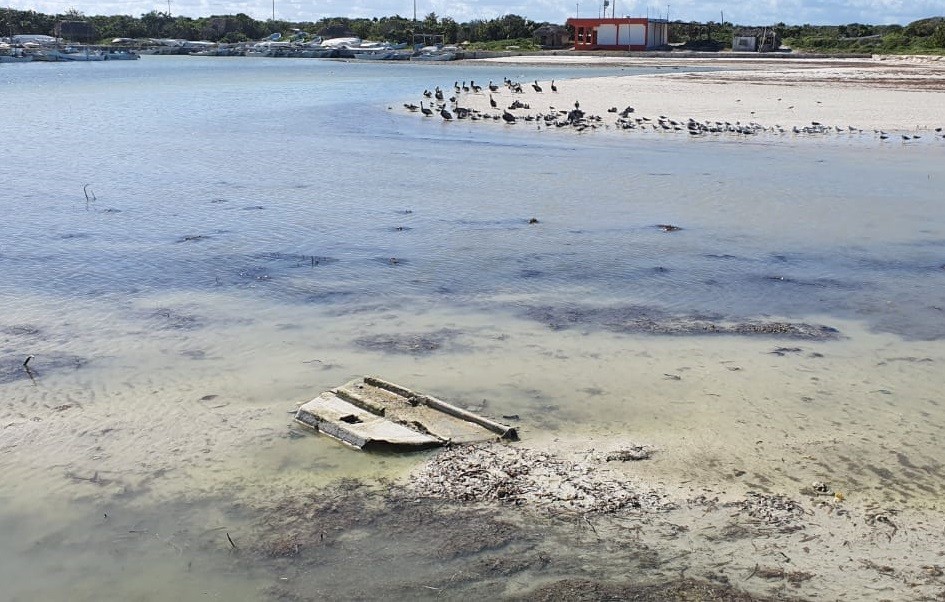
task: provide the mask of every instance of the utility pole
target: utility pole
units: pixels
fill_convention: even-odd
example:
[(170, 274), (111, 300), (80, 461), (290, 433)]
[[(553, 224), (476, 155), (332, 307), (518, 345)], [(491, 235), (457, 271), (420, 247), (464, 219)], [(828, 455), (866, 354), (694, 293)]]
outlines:
[(576, 3), (576, 18), (579, 18), (579, 3), (580, 2)]
[(272, 0), (272, 21), (275, 21), (275, 0)]
[(170, 0), (168, 0), (168, 8), (167, 15), (170, 19), (171, 15), (171, 4)]
[(666, 18), (667, 24), (669, 21), (669, 16), (670, 6), (671, 5), (667, 4)]

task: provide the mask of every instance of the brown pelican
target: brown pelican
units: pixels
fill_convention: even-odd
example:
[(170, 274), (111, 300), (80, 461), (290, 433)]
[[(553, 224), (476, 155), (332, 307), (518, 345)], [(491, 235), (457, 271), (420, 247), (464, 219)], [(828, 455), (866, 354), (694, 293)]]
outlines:
[(420, 110), (423, 114), (425, 116), (432, 116), (433, 113), (431, 109), (427, 107), (424, 107), (422, 102), (421, 100), (420, 106)]
[(538, 83), (536, 79), (535, 81), (532, 85), (533, 89), (537, 92), (542, 92), (542, 89)]
[(554, 80), (551, 80), (551, 82), (550, 87), (552, 92), (558, 92), (557, 87), (554, 82)]

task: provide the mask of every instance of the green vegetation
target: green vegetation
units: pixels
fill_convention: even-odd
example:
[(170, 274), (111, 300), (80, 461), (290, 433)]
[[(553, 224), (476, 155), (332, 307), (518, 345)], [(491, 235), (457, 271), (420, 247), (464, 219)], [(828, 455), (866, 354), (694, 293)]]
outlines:
[[(784, 45), (798, 51), (824, 53), (879, 54), (945, 54), (945, 17), (934, 17), (913, 22), (904, 27), (900, 25), (870, 25), (855, 23), (837, 26), (789, 25), (779, 23), (768, 27), (776, 31)], [(731, 48), (733, 34), (743, 28), (729, 23), (695, 23), (673, 22), (670, 27), (670, 43), (683, 43), (686, 48), (707, 50)]]
[[(139, 16), (86, 16), (74, 10), (54, 15), (0, 8), (0, 34), (39, 34), (54, 35), (56, 24), (62, 21), (85, 21), (92, 25), (96, 39), (79, 41), (106, 43), (115, 38), (174, 38), (220, 42), (258, 40), (277, 31), (288, 38), (299, 31), (324, 37), (356, 36), (366, 39), (413, 43), (415, 34), (440, 35), (446, 44), (468, 43), (471, 49), (504, 50), (510, 45), (523, 50), (538, 50), (532, 34), (541, 24), (517, 15), (506, 15), (492, 20), (475, 20), (465, 23), (431, 13), (417, 21), (399, 16), (351, 19), (342, 17), (323, 18), (317, 21), (297, 23), (279, 20), (258, 21), (244, 14), (197, 18), (174, 17), (167, 13), (153, 11)], [(767, 27), (776, 31), (784, 45), (798, 51), (825, 53), (858, 53), (945, 54), (945, 17), (932, 17), (905, 25), (870, 25), (855, 23), (837, 26), (791, 25), (780, 23)], [(702, 23), (677, 21), (670, 24), (670, 41), (692, 50), (718, 51), (731, 48), (733, 35), (743, 28), (730, 22), (712, 22)]]
[(277, 32), (288, 38), (299, 31), (325, 38), (355, 36), (365, 39), (412, 43), (414, 34), (441, 35), (446, 44), (471, 43), (474, 47), (518, 45), (523, 48), (536, 48), (531, 40), (534, 31), (540, 24), (516, 15), (507, 15), (491, 20), (475, 20), (461, 24), (449, 17), (440, 18), (434, 12), (417, 21), (396, 15), (391, 17), (353, 19), (341, 17), (324, 18), (314, 22), (297, 23), (279, 20), (258, 21), (244, 14), (198, 18), (174, 17), (167, 13), (152, 11), (137, 18), (129, 16), (86, 16), (74, 10), (54, 15), (0, 8), (0, 35), (25, 34), (53, 35), (57, 24), (62, 21), (87, 21), (94, 28), (96, 40), (76, 40), (106, 42), (116, 38), (169, 38), (226, 42), (257, 40)]
[(494, 41), (470, 43), (467, 48), (471, 50), (502, 51), (512, 49), (524, 51), (535, 51), (540, 50), (540, 47), (533, 38), (518, 38), (516, 39), (507, 39)]

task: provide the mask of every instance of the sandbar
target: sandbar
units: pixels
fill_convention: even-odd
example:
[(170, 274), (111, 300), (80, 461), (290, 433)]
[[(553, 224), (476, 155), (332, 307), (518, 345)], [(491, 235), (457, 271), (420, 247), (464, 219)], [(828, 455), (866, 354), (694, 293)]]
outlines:
[[(589, 67), (588, 77), (554, 81), (555, 92), (550, 81), (514, 81), (514, 68), (506, 82), (493, 82), (493, 90), (483, 81), (479, 92), (444, 88), (444, 97), (457, 99), (446, 110), (464, 109), (502, 125), (552, 125), (547, 116), (562, 115), (578, 106), (593, 129), (672, 129), (674, 121), (685, 134), (687, 123), (752, 125), (756, 132), (771, 132), (779, 134), (835, 133), (878, 136), (885, 132), (910, 135), (945, 142), (945, 61), (938, 57), (869, 57), (861, 59), (683, 59), (547, 55), (481, 59), (500, 64), (593, 65), (659, 68), (666, 73), (595, 77)], [(502, 112), (508, 112), (517, 119), (513, 122), (501, 119)], [(691, 67), (709, 68), (713, 70), (687, 71)], [(516, 101), (528, 107), (510, 108)], [(661, 116), (670, 127), (660, 127)], [(616, 121), (622, 112), (623, 122)]]

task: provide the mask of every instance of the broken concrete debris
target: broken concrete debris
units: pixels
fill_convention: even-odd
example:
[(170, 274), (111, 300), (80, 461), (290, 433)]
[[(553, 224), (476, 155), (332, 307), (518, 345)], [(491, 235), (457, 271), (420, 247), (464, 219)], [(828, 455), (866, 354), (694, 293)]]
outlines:
[(325, 392), (299, 407), (294, 418), (300, 423), (357, 448), (368, 450), (410, 451), (426, 449), (453, 443), (469, 443), (495, 439), (518, 440), (516, 429), (453, 405), (439, 399), (375, 377), (365, 376)]

